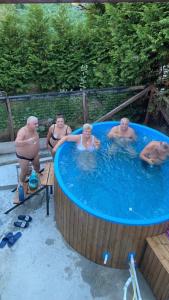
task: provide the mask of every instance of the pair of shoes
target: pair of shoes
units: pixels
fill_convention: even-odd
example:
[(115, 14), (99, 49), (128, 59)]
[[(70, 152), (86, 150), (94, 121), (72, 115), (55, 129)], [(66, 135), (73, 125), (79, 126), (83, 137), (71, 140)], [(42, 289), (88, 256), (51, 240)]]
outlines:
[(32, 217), (28, 215), (19, 215), (18, 218), (19, 221), (14, 222), (14, 226), (21, 228), (25, 228), (29, 226), (29, 222), (33, 221), (32, 220)]
[(18, 233), (14, 234), (11, 232), (10, 232), (6, 234), (2, 239), (0, 243), (0, 248), (4, 248), (7, 243), (8, 247), (12, 247), (15, 243), (21, 236), (23, 234), (20, 232), (16, 232)]

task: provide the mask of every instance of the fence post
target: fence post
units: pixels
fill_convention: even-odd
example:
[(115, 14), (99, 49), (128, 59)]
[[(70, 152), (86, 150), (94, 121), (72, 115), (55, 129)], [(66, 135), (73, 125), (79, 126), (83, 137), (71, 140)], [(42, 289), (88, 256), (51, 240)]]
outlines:
[(156, 93), (156, 88), (154, 86), (150, 86), (150, 90), (148, 102), (146, 114), (143, 124), (147, 124), (149, 120), (151, 113), (149, 109), (152, 104), (152, 102), (154, 97), (155, 91)]
[(88, 119), (88, 106), (87, 99), (85, 91), (83, 91), (82, 96), (83, 111), (83, 119), (84, 123), (86, 123)]
[(6, 93), (6, 103), (8, 115), (9, 126), (10, 134), (11, 141), (14, 141), (15, 136), (14, 135), (14, 128), (12, 115), (10, 101)]

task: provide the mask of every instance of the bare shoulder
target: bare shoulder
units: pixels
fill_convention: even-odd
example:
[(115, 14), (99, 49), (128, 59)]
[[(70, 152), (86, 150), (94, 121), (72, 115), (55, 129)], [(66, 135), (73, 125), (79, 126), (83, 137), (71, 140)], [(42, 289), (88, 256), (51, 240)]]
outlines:
[(110, 131), (110, 133), (114, 133), (119, 131), (119, 126), (113, 126)]
[(19, 129), (17, 133), (17, 139), (19, 137), (20, 138), (24, 138), (26, 134), (26, 127), (23, 127)]
[(120, 127), (118, 124), (116, 127), (115, 125), (112, 129), (113, 132), (118, 132)]
[(55, 124), (53, 124), (49, 127), (49, 131), (53, 130), (55, 126)]
[(110, 131), (109, 131), (107, 135), (109, 137), (107, 138), (112, 138), (119, 133), (119, 128), (118, 130), (119, 126), (113, 126)]
[(144, 148), (146, 150), (150, 150), (151, 151), (153, 149), (155, 149), (153, 148), (157, 146), (157, 142), (155, 141), (151, 141), (153, 142), (149, 142)]
[(136, 133), (133, 127), (132, 129), (130, 126), (130, 131), (133, 138), (136, 139)]
[(150, 142), (149, 143), (147, 146), (153, 147), (158, 145), (160, 143), (156, 141), (152, 141)]
[(134, 133), (135, 133), (135, 132), (134, 128), (130, 127), (131, 132)]

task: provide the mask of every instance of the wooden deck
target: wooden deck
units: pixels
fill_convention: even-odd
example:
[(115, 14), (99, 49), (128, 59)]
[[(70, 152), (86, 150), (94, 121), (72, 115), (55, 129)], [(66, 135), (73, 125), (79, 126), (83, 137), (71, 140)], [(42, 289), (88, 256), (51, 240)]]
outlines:
[(141, 270), (145, 278), (149, 284), (157, 300), (169, 300), (169, 239), (165, 233), (160, 235), (149, 238), (147, 238), (147, 245), (145, 253), (143, 260), (141, 264)]
[(51, 162), (47, 162), (45, 165), (44, 172), (43, 172), (41, 176), (40, 174), (40, 179), (41, 185), (53, 186), (54, 182), (54, 176), (53, 161)]

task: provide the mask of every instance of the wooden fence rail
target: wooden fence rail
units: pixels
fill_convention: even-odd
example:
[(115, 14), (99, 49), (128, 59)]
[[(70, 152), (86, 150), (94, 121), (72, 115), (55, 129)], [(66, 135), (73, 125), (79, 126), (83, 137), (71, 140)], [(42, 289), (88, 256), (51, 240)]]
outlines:
[[(114, 93), (119, 94), (117, 93), (132, 92), (142, 90), (146, 87), (143, 85), (139, 85), (141, 86), (125, 87), (114, 87), (110, 88), (94, 89), (87, 89), (79, 91), (59, 92), (54, 92), (34, 94), (26, 94), (20, 95), (8, 96), (9, 100), (12, 101), (24, 101), (29, 100), (32, 98), (56, 97), (76, 96), (82, 96), (84, 92), (85, 94), (104, 93)], [(0, 102), (5, 101), (7, 96), (7, 95), (5, 91), (0, 91)]]
[(84, 121), (81, 121), (85, 123), (89, 121), (89, 101), (88, 97), (93, 95), (94, 97), (96, 94), (96, 101), (97, 99), (97, 95), (103, 95), (109, 94), (116, 95), (127, 93), (134, 93), (139, 92), (138, 94), (132, 97), (114, 109), (110, 112), (98, 119), (97, 122), (105, 120), (137, 100), (147, 95), (151, 88), (149, 87), (145, 88), (145, 86), (135, 86), (133, 87), (116, 87), (112, 88), (94, 89), (88, 89), (80, 91), (64, 92), (57, 92), (38, 94), (21, 95), (15, 96), (9, 96), (3, 91), (0, 92), (0, 104), (5, 104), (6, 108), (7, 118), (8, 118), (7, 123), (7, 128), (0, 132), (0, 140), (6, 140), (10, 138), (10, 140), (14, 140), (17, 128), (15, 128), (14, 123), (14, 117), (12, 114), (12, 107), (13, 103), (17, 103), (21, 101), (34, 101), (38, 100), (47, 99), (50, 104), (50, 100), (61, 101), (60, 97), (70, 97), (70, 102), (72, 97), (81, 97), (82, 108), (81, 115), (82, 113), (81, 119)]
[(151, 91), (151, 87), (148, 87), (146, 88), (142, 91), (136, 95), (132, 97), (114, 109), (100, 118), (95, 121), (98, 122), (104, 121), (108, 119), (118, 112), (120, 111), (132, 103), (141, 98), (148, 95), (148, 91), (149, 92)]

